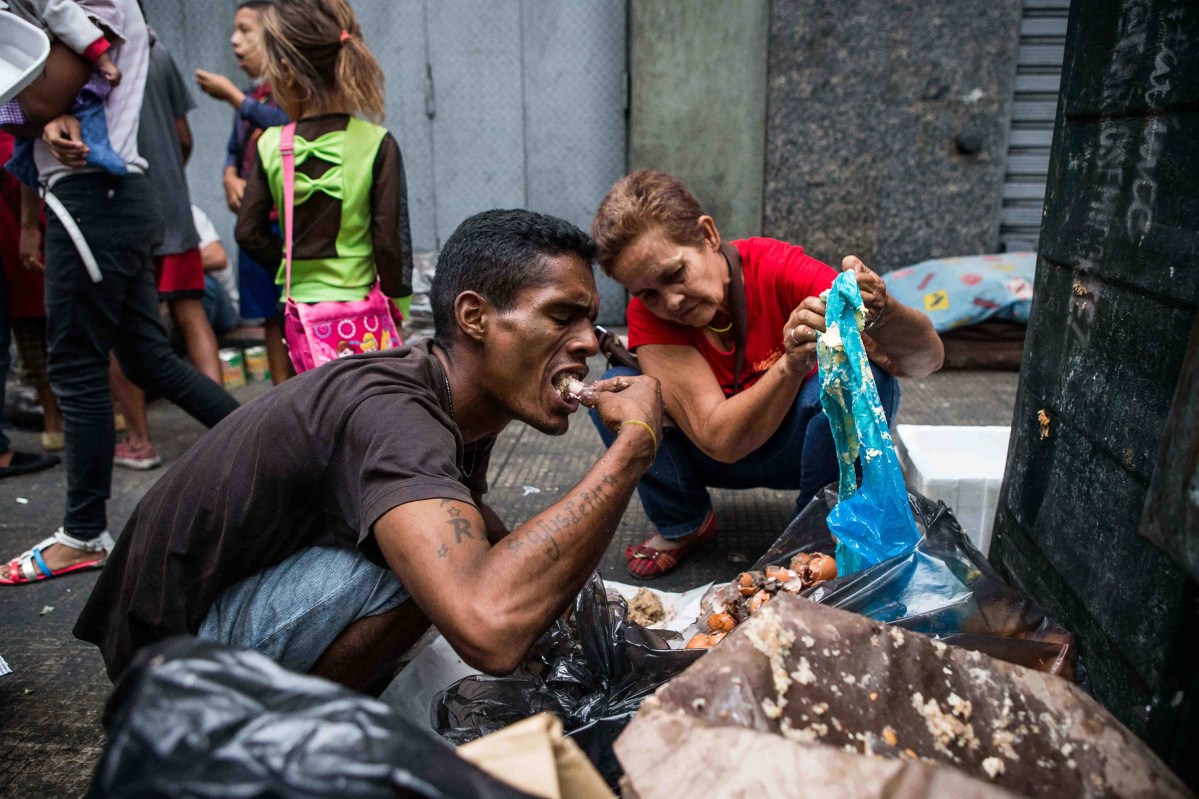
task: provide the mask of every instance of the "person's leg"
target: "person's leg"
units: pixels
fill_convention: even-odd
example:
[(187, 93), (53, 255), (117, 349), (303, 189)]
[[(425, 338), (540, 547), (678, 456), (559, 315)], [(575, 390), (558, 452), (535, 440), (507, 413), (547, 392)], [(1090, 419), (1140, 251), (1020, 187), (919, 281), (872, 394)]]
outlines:
[(112, 394), (122, 408), (126, 418), (126, 442), (138, 449), (152, 445), (147, 416), (144, 392), (129, 380), (121, 369), (115, 355), (110, 357), (109, 376)]
[[(822, 487), (839, 480), (838, 459), (829, 421), (820, 408), (818, 380), (812, 378), (801, 389), (799, 408), (808, 412), (809, 420), (806, 425), (802, 443), (801, 466), (801, 477), (794, 514), (798, 515)], [(871, 368), (888, 425), (893, 424), (900, 402), (900, 389), (898, 380), (881, 368), (872, 363)]]
[(236, 327), (238, 318), (228, 294), (220, 283), (211, 275), (205, 275), (205, 292), (202, 302), (204, 313), (215, 335), (220, 336), (225, 334)]
[(264, 338), (273, 385), (278, 385), (293, 375), (293, 369), (287, 349), (285, 345), (281, 321), (277, 313), (264, 320)]
[[(219, 385), (179, 358), (172, 350), (158, 311), (158, 293), (153, 266), (147, 249), (130, 255), (138, 261), (130, 267), (131, 274), (121, 311), (120, 323), (115, 335), (115, 350), (124, 374), (142, 388), (156, 387), (168, 398), (210, 428), (238, 407), (237, 401)], [(129, 201), (139, 206), (150, 206), (155, 202), (152, 188), (143, 176), (133, 176), (125, 180), (129, 185)], [(121, 214), (110, 221), (117, 236), (137, 223)]]
[[(238, 252), (238, 280), (241, 305), (241, 317), (248, 319), (263, 319), (265, 343), (273, 385), (278, 385), (292, 375), (292, 366), (285, 346), (282, 326), (278, 310), (280, 295), (279, 287), (275, 283), (275, 271), (259, 264), (243, 251)], [(275, 227), (276, 236), (279, 230)]]
[(51, 388), (46, 369), (46, 317), (16, 319), (12, 321), (12, 328), (23, 369), (23, 379), (36, 390), (39, 403), (43, 410), (43, 448), (49, 451), (60, 451), (63, 447), (63, 422), (57, 398)]
[(343, 630), (312, 667), (308, 673), (337, 682), (350, 688), (377, 697), (383, 692), (394, 677), (400, 659), (430, 628), (431, 622), (411, 598), (392, 610), (359, 619)]
[[(46, 286), (48, 375), (63, 412), (67, 463), (67, 495), (63, 531), (79, 542), (94, 542), (107, 531), (106, 501), (109, 496), (115, 439), (108, 371), (112, 334), (118, 322), (130, 276), (129, 245), (113, 234), (109, 214), (120, 201), (119, 180), (95, 174), (71, 177), (60, 182), (53, 191), (75, 219), (91, 248), (104, 278), (100, 283), (92, 284), (70, 237), (54, 215), (49, 218), (46, 233)], [(51, 571), (95, 559), (95, 552), (55, 543), (41, 552)], [(152, 212), (145, 225), (154, 227)]]
[(194, 366), (211, 380), (219, 385), (222, 379), (217, 340), (214, 331), (207, 318), (202, 301), (197, 298), (178, 298), (170, 301), (169, 306), (171, 314), (182, 333), (187, 348), (188, 356)]
[(326, 547), (308, 547), (222, 591), (195, 633), (199, 638), (258, 651), (293, 671), (317, 673), (356, 688), (372, 684), (428, 626), (394, 573), (371, 563), (355, 550)]

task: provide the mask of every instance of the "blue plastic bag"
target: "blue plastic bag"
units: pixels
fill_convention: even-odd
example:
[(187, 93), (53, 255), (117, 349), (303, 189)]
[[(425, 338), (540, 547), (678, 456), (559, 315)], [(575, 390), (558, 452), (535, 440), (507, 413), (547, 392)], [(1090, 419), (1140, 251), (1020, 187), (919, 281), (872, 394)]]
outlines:
[[(865, 310), (854, 272), (849, 271), (839, 274), (827, 296), (826, 332), (818, 335), (817, 346), (822, 406), (831, 426), (838, 457), (839, 473), (838, 503), (828, 517), (829, 528), (838, 541), (836, 552), (838, 575), (851, 574), (911, 550), (921, 537), (911, 512), (906, 487), (859, 330), (863, 323)], [(862, 484), (858, 488), (855, 462), (861, 460)]]

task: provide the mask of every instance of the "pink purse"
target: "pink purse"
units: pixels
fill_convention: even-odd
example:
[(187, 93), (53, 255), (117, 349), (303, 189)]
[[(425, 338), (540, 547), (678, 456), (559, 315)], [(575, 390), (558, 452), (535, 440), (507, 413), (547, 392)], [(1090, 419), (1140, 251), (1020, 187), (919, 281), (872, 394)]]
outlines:
[(282, 128), (281, 149), (283, 169), (286, 283), (285, 288), (284, 334), (292, 364), (298, 374), (340, 357), (365, 352), (381, 350), (403, 345), (399, 329), (403, 317), (381, 290), (378, 280), (364, 299), (355, 301), (331, 301), (315, 303), (296, 303), (290, 295), (292, 257), (295, 161), (294, 156), (294, 135), (296, 122)]

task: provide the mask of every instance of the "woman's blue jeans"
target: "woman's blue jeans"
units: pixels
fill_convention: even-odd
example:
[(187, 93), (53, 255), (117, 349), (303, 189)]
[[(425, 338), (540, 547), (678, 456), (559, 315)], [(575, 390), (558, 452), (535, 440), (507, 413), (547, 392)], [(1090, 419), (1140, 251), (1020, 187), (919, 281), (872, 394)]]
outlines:
[[(797, 491), (795, 510), (796, 514), (826, 485), (838, 479), (837, 455), (829, 424), (820, 404), (818, 379), (813, 376), (803, 382), (793, 406), (776, 431), (761, 447), (735, 463), (722, 463), (706, 455), (676, 427), (666, 428), (655, 462), (638, 483), (638, 492), (647, 516), (661, 534), (668, 539), (683, 537), (699, 529), (712, 509), (708, 488), (766, 488)], [(899, 408), (900, 388), (896, 378), (872, 363), (872, 369), (884, 411), (890, 424)], [(596, 410), (589, 412), (606, 446), (610, 446), (616, 437), (602, 425)], [(637, 375), (637, 370), (617, 366), (604, 373), (603, 378)]]

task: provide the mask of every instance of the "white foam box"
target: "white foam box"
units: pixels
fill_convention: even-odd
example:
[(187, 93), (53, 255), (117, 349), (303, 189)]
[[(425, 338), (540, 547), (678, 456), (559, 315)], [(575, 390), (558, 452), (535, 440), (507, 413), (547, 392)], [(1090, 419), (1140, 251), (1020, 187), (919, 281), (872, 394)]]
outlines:
[(1000, 488), (1005, 468), (1010, 426), (937, 426), (900, 424), (894, 429), (893, 436), (908, 488), (932, 499), (943, 501), (952, 511), (969, 538), (985, 556), (988, 552)]

